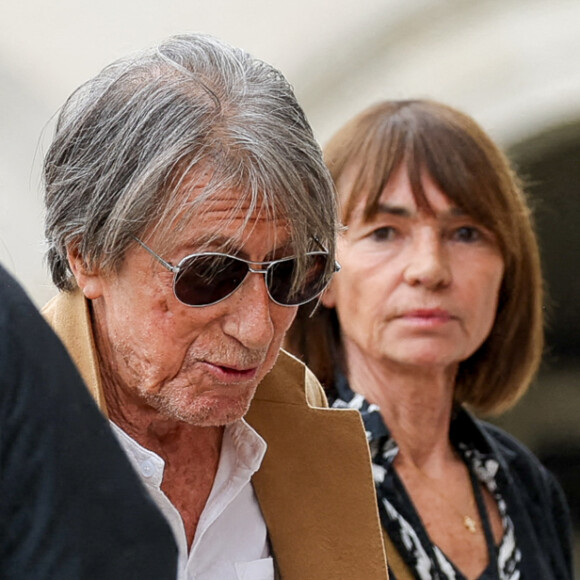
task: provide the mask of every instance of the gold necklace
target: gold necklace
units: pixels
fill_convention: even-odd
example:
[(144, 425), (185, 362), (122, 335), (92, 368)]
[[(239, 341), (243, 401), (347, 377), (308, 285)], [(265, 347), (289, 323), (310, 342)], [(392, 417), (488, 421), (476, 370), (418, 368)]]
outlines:
[[(449, 505), (454, 512), (461, 518), (464, 526), (469, 533), (476, 534), (478, 531), (478, 525), (475, 519), (469, 515), (461, 512), (455, 505), (455, 503), (437, 489), (434, 479), (429, 476), (419, 467), (409, 460), (409, 463), (423, 479), (427, 481), (431, 484), (429, 489), (434, 492)], [(475, 502), (472, 496), (473, 503), (472, 508), (475, 508)]]

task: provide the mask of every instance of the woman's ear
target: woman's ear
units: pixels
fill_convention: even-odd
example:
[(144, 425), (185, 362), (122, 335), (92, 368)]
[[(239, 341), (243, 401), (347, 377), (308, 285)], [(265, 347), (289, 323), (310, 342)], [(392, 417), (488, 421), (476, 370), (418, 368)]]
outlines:
[(92, 299), (99, 298), (102, 294), (102, 278), (99, 270), (89, 267), (84, 259), (80, 254), (76, 244), (72, 244), (67, 247), (67, 258), (72, 272), (79, 287), (87, 299)]

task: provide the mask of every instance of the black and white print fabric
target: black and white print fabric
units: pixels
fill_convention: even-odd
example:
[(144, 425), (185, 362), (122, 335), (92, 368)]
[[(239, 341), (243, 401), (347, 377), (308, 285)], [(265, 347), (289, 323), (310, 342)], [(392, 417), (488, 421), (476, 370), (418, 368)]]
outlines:
[[(353, 408), (359, 410), (363, 419), (373, 461), (373, 472), (379, 503), (379, 512), (383, 526), (401, 555), (418, 580), (466, 580), (461, 573), (437, 546), (433, 545), (407, 493), (392, 464), (398, 452), (398, 447), (381, 417), (379, 408), (351, 390), (343, 376), (337, 383), (338, 397), (331, 403), (334, 408)], [(478, 580), (521, 580), (520, 568), (521, 554), (517, 546), (513, 523), (507, 511), (507, 507), (497, 483), (497, 475), (500, 465), (488, 449), (477, 449), (475, 442), (479, 440), (476, 427), (467, 413), (459, 408), (454, 417), (450, 433), (451, 441), (476, 479), (488, 489), (497, 502), (503, 525), (503, 536), (500, 546), (490, 546), (490, 563)]]

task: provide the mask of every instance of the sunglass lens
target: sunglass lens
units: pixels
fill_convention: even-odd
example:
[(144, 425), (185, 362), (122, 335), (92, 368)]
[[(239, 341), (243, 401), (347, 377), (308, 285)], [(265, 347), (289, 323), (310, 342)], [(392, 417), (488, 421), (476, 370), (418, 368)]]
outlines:
[(327, 254), (308, 254), (305, 277), (300, 284), (296, 285), (294, 279), (294, 273), (298, 263), (294, 258), (280, 261), (272, 265), (268, 277), (268, 286), (271, 297), (278, 303), (290, 306), (302, 304), (318, 296), (324, 289), (328, 281), (326, 274)]
[(232, 257), (216, 254), (193, 256), (180, 265), (180, 269), (175, 279), (174, 288), (176, 297), (185, 304), (192, 306), (199, 306), (210, 305), (225, 298), (239, 287), (248, 273), (248, 265)]

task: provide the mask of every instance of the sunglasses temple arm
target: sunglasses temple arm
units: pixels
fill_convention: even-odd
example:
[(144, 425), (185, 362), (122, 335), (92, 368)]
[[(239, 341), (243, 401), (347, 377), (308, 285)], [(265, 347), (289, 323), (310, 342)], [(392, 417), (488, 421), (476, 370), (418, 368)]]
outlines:
[(162, 265), (169, 270), (175, 273), (178, 272), (178, 268), (170, 263), (166, 261), (158, 255), (150, 248), (143, 242), (138, 238), (134, 236), (135, 241), (141, 245), (146, 251)]
[(323, 251), (328, 253), (328, 251), (325, 247), (320, 241), (317, 236), (312, 236), (312, 238), (317, 246), (319, 247), (319, 249)]
[[(320, 249), (328, 254), (328, 251), (316, 236), (312, 236), (313, 239)], [(338, 261), (335, 260), (334, 265), (334, 273), (336, 273), (340, 271), (341, 270), (341, 266)]]

